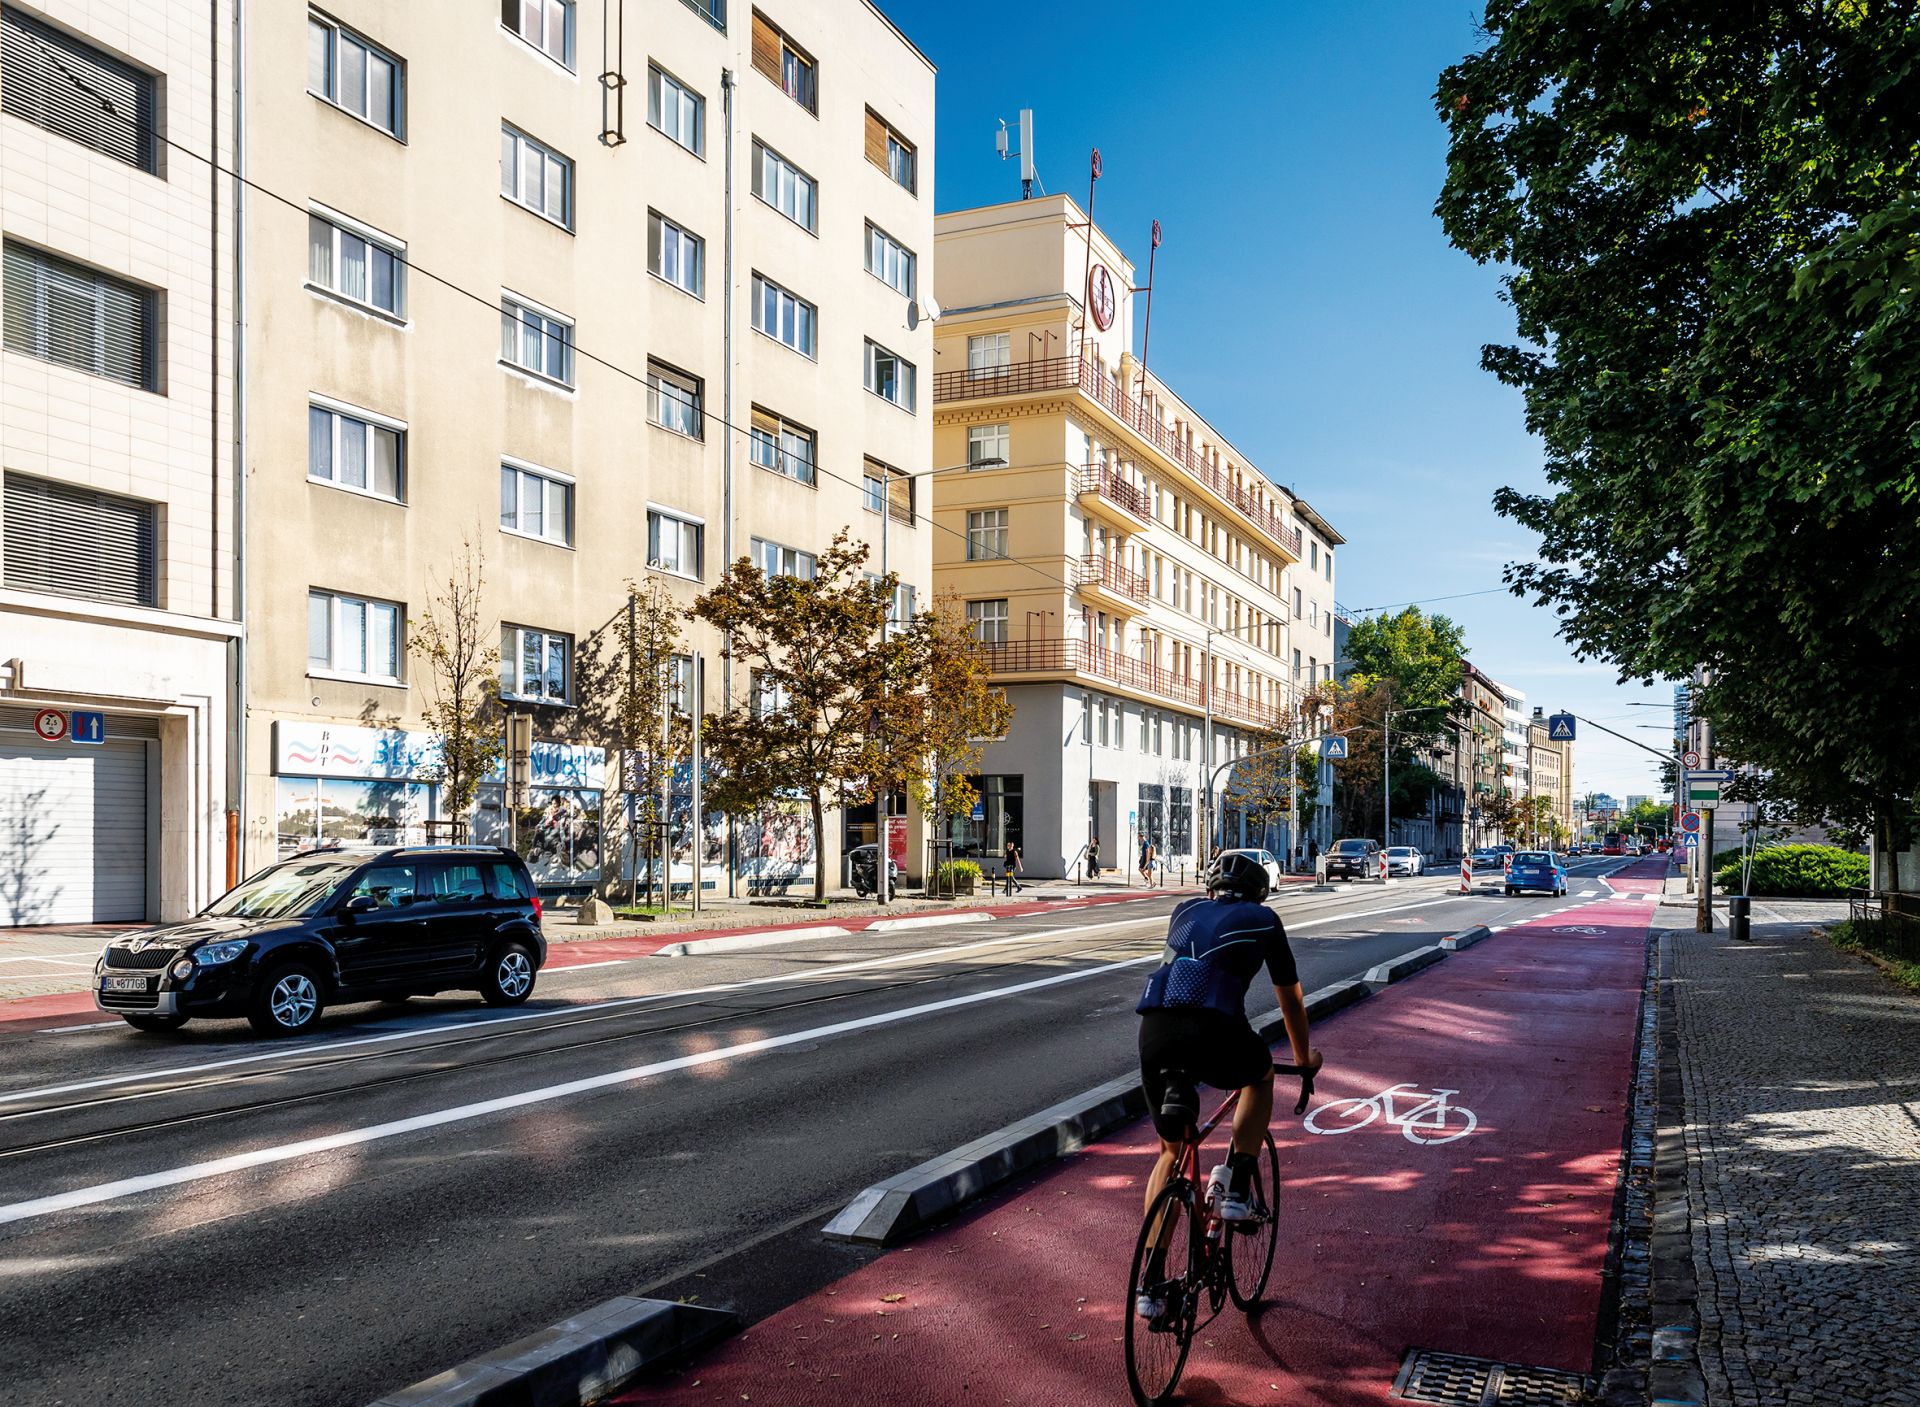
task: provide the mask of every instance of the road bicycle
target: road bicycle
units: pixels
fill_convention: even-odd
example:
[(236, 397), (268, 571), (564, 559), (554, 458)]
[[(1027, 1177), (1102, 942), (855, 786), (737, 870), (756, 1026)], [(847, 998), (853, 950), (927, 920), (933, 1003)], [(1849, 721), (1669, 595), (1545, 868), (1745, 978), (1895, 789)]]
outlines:
[[(1259, 1305), (1269, 1278), (1277, 1244), (1278, 1153), (1270, 1133), (1265, 1138), (1265, 1156), (1252, 1180), (1254, 1217), (1230, 1224), (1219, 1216), (1215, 1190), (1201, 1172), (1200, 1151), (1206, 1137), (1234, 1110), (1240, 1091), (1232, 1092), (1203, 1126), (1193, 1126), (1199, 1105), (1192, 1080), (1171, 1071), (1163, 1114), (1180, 1110), (1189, 1130), (1170, 1179), (1146, 1212), (1132, 1258), (1124, 1307), (1126, 1363), (1130, 1391), (1138, 1407), (1156, 1407), (1170, 1401), (1197, 1333), (1217, 1316), (1228, 1300), (1250, 1315)], [(1304, 1114), (1313, 1093), (1314, 1072), (1300, 1065), (1276, 1064), (1276, 1073), (1299, 1076), (1302, 1089), (1293, 1113)], [(1166, 1311), (1149, 1322), (1135, 1312), (1135, 1300), (1144, 1292), (1166, 1299)], [(1157, 1275), (1148, 1276), (1156, 1248), (1165, 1252)]]

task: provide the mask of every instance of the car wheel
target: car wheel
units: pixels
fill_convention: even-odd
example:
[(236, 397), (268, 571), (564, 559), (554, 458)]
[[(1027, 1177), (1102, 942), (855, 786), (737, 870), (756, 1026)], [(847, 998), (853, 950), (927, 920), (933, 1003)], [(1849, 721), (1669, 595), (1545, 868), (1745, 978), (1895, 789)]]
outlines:
[(1514, 897), (1517, 892), (1512, 886), (1503, 887), (1505, 896), (1510, 897)]
[(270, 1036), (285, 1036), (299, 1034), (313, 1028), (323, 1008), (320, 979), (315, 971), (305, 963), (293, 962), (271, 969), (256, 988), (248, 1015), (249, 1022), (257, 1033)]
[(513, 943), (499, 950), (490, 960), (480, 991), (487, 1005), (499, 1007), (518, 1005), (529, 997), (534, 987), (536, 971), (532, 954), (523, 944)]
[(186, 1015), (172, 1014), (123, 1014), (123, 1020), (131, 1027), (139, 1031), (160, 1033), (176, 1031), (184, 1026), (189, 1019)]

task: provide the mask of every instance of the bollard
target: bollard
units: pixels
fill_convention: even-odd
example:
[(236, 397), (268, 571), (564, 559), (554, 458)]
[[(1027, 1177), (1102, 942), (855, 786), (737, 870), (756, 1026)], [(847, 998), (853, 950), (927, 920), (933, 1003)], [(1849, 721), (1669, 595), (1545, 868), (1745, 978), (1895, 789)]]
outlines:
[(1729, 937), (1735, 941), (1751, 941), (1750, 897), (1745, 895), (1729, 896), (1728, 905)]
[(1463, 895), (1468, 894), (1472, 891), (1473, 886), (1471, 856), (1463, 856), (1461, 861), (1460, 884), (1459, 893)]

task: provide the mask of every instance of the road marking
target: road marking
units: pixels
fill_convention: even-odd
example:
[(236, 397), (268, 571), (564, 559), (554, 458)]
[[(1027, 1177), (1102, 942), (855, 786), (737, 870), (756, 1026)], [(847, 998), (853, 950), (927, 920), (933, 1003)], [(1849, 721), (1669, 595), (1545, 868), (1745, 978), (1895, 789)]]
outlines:
[(83, 959), (89, 962), (97, 961), (100, 956), (100, 949), (45, 955), (24, 955), (0, 957), (0, 962), (23, 962), (56, 961)]
[(0, 1225), (28, 1220), (160, 1189), (302, 1158), (566, 1098), (640, 1080), (796, 1044), (820, 1040), (1060, 985), (1160, 960), (1158, 953), (970, 994), (672, 1058), (414, 1116), (108, 1182), (0, 1207)]
[[(1369, 1097), (1339, 1099), (1323, 1104), (1308, 1114), (1302, 1125), (1316, 1135), (1333, 1136), (1355, 1131), (1383, 1116), (1389, 1126), (1398, 1127), (1408, 1141), (1420, 1146), (1450, 1142), (1474, 1132), (1478, 1117), (1466, 1106), (1450, 1103), (1447, 1097), (1460, 1091), (1436, 1087), (1428, 1093), (1409, 1082), (1393, 1085)], [(1413, 1101), (1413, 1108), (1401, 1111), (1395, 1096)]]
[(113, 1028), (118, 1028), (123, 1024), (119, 1019), (109, 1021), (41, 1029), (37, 1030), (35, 1034), (63, 1034), (71, 1032), (94, 1030)]

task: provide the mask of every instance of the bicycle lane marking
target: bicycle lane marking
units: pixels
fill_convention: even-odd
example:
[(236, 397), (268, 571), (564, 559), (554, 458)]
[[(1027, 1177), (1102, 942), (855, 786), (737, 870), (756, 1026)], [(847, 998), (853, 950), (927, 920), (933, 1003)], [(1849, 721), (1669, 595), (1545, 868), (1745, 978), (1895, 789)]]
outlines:
[[(1194, 1402), (1360, 1404), (1378, 1407), (1409, 1345), (1585, 1371), (1590, 1365), (1622, 1131), (1649, 913), (1625, 895), (1580, 908), (1603, 936), (1554, 934), (1554, 915), (1472, 948), (1328, 1022), (1315, 1037), (1330, 1061), (1317, 1098), (1365, 1100), (1404, 1082), (1427, 1094), (1445, 1088), (1478, 1119), (1471, 1134), (1419, 1147), (1381, 1119), (1344, 1137), (1311, 1137), (1282, 1111), (1274, 1121), (1282, 1160), (1282, 1241), (1268, 1308), (1255, 1323), (1229, 1312), (1199, 1335), (1179, 1392)], [(1155, 1141), (1143, 1121), (940, 1231), (888, 1254), (762, 1321), (669, 1384), (629, 1393), (623, 1403), (890, 1403), (910, 1400), (1103, 1404), (1126, 1398), (1122, 1344), (1126, 1270)]]

